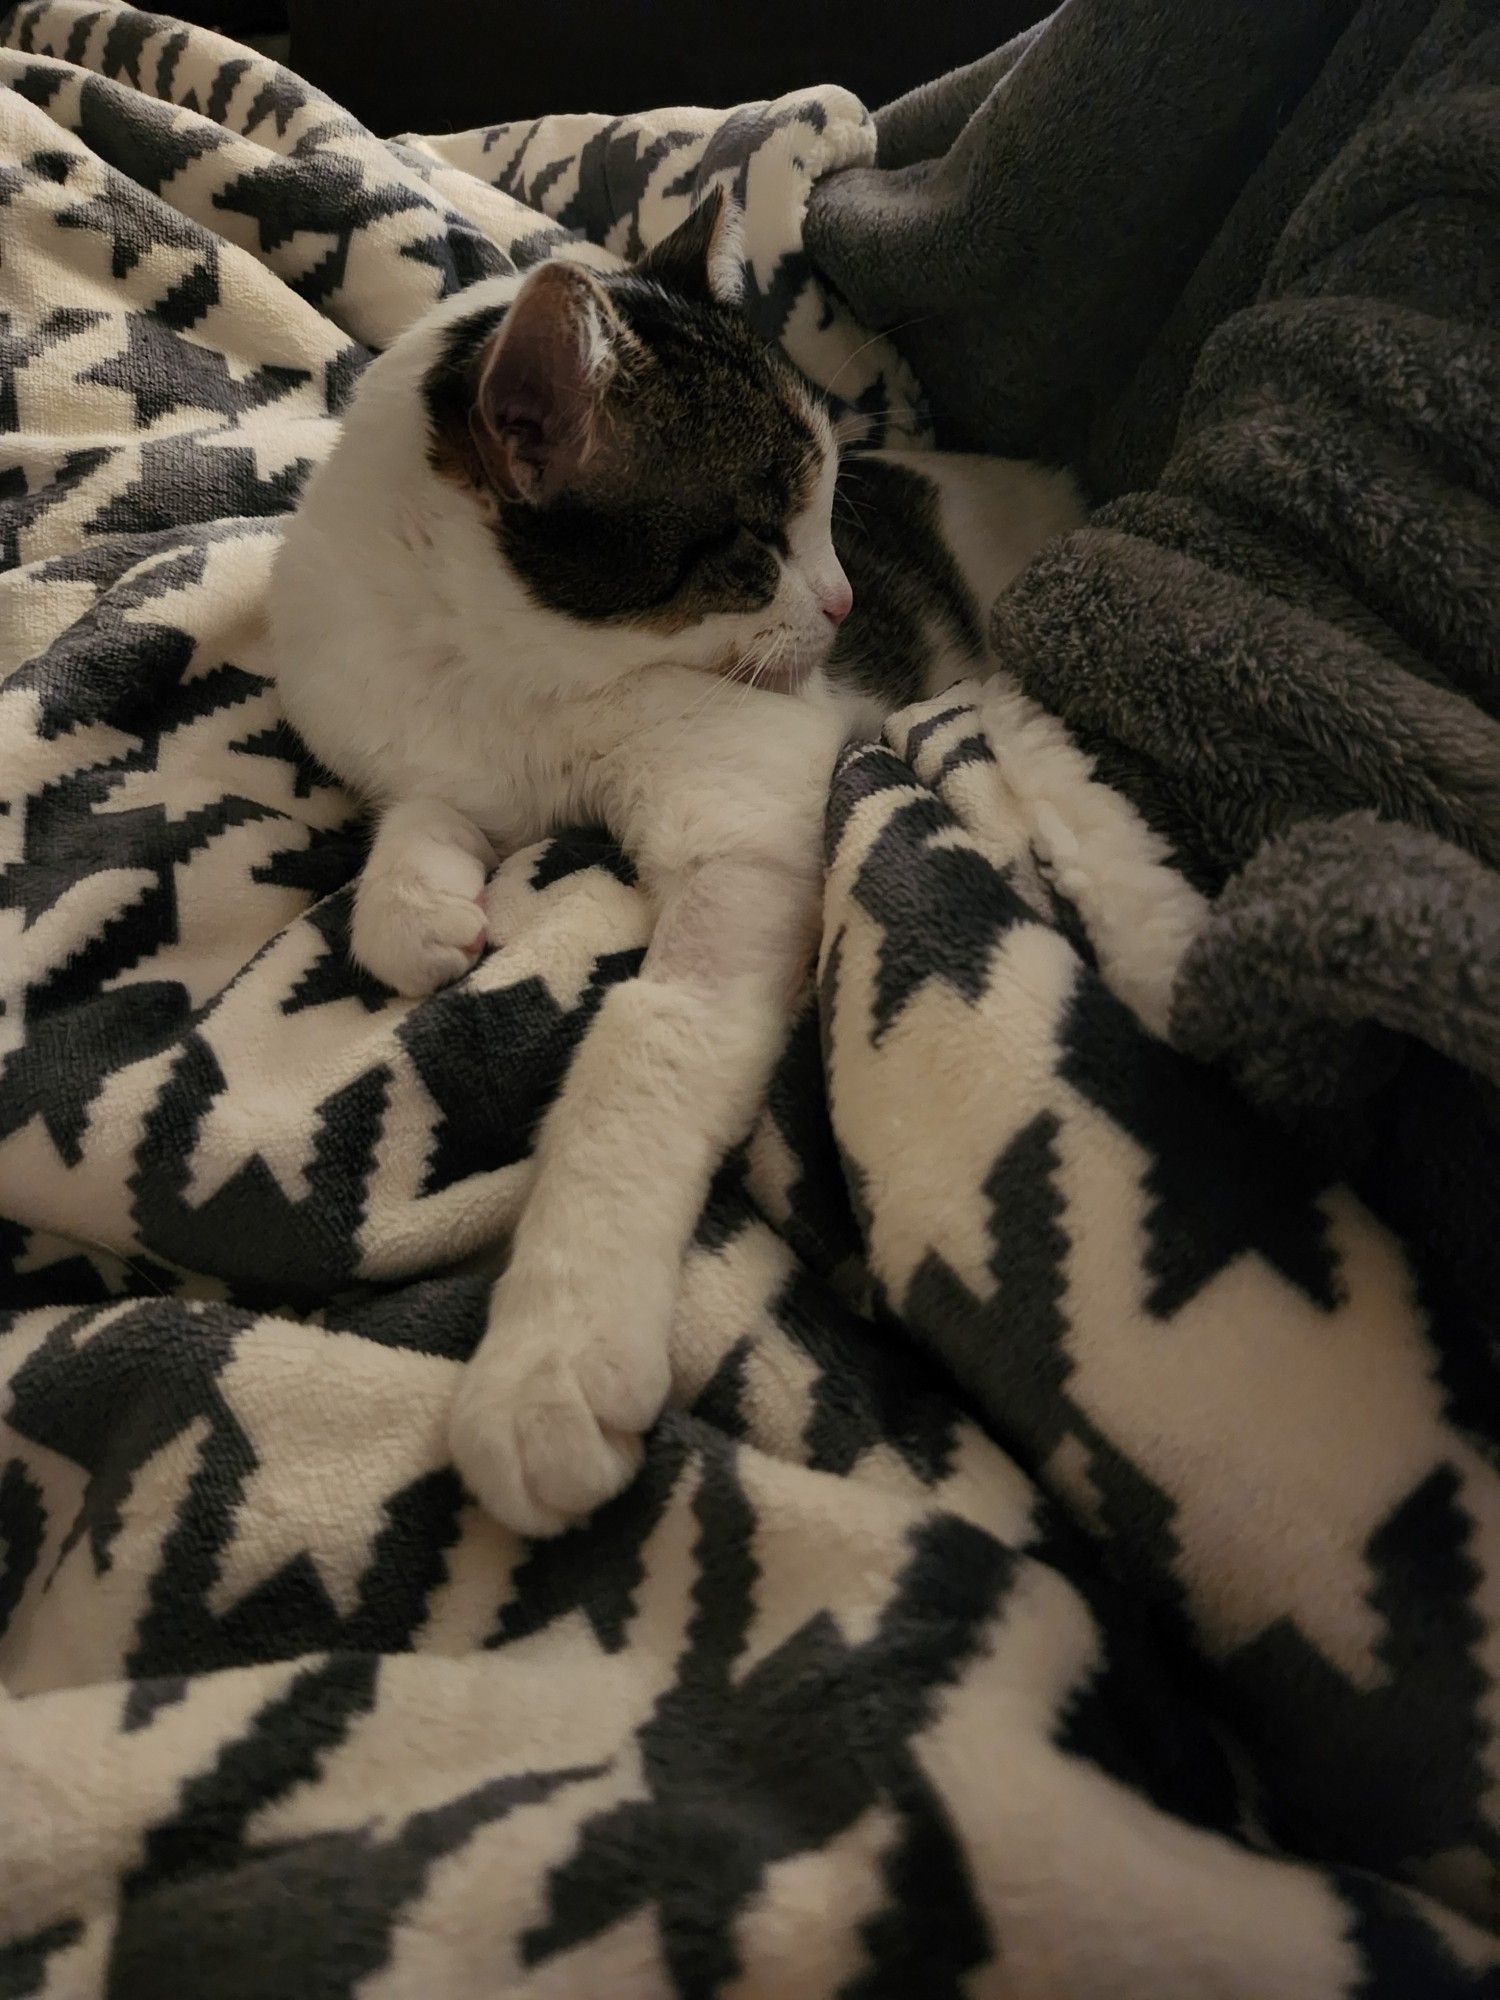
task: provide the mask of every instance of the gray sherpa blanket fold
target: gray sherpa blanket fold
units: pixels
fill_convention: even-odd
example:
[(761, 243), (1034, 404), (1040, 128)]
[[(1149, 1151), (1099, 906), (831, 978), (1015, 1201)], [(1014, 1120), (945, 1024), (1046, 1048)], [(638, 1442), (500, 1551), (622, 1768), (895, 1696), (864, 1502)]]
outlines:
[[(1496, 478), (1500, 32), (1491, 7), (1075, 0), (1017, 44), (872, 119), (834, 88), (731, 111), (569, 118), (387, 144), (286, 71), (210, 33), (125, 7), (38, 0), (5, 17), (0, 78), (0, 1995), (237, 2000), (751, 2000), (1476, 1999), (1500, 1981), (1500, 1483), (1496, 1470)], [(819, 975), (761, 1118), (719, 1174), (683, 1275), (671, 1402), (636, 1485), (577, 1534), (528, 1547), (481, 1516), (444, 1459), (444, 1410), (484, 1319), (485, 1281), (452, 1268), (514, 1221), (538, 1121), (608, 984), (633, 975), (650, 923), (627, 857), (584, 828), (503, 861), (507, 941), (453, 988), (411, 1005), (351, 967), (346, 932), (362, 823), (279, 717), (262, 612), (277, 531), (369, 356), (439, 296), (540, 256), (633, 257), (721, 181), (744, 202), (749, 310), (870, 431), (1077, 457), (1103, 505), (995, 607), (1003, 677), (906, 711), (836, 773)]]
[(1500, 405), (1500, 22), (1492, 0), (1323, 0), (1303, 7), (1071, 0), (1043, 28), (880, 113), (877, 162), (827, 179), (811, 197), (806, 237), (822, 272), (871, 327), (884, 327), (921, 376), (941, 440), (1078, 461), (1101, 506), (1087, 530), (1052, 548), (997, 608), (993, 635), (1010, 670), (1171, 844), (1176, 865), (1216, 903), (1175, 969), (1171, 1038), (1217, 1065), (1359, 1187), (1415, 1256), (1454, 1415), (1486, 1434), (1500, 1405)]

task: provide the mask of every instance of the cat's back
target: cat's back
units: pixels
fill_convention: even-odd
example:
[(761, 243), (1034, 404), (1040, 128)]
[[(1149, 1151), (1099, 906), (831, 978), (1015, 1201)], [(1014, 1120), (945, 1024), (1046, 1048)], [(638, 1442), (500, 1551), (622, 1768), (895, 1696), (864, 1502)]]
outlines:
[(1078, 525), (1085, 511), (1071, 474), (1030, 461), (959, 452), (884, 450), (850, 455), (841, 467), (834, 513), (834, 543), (854, 589), (854, 608), (836, 643), (833, 670), (889, 709), (926, 697), (990, 665), (985, 635), (990, 607), (1045, 541)]

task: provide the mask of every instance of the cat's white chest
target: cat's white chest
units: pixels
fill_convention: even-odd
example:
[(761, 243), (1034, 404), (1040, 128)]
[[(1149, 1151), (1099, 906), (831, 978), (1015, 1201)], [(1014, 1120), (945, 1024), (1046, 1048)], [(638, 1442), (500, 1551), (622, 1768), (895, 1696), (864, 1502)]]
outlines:
[(404, 682), (400, 731), (384, 759), (389, 781), (401, 794), (445, 797), (503, 848), (536, 838), (560, 822), (587, 815), (585, 802), (592, 761), (564, 713), (518, 698), (491, 664), (432, 646), (422, 667)]
[(300, 523), (283, 557), (275, 606), (282, 696), (290, 720), (312, 749), (374, 806), (427, 797), (448, 802), (504, 849), (538, 838), (557, 822), (587, 816), (591, 757), (566, 717), (532, 675), (507, 672), (504, 632), (433, 588), (433, 574), (391, 536), (387, 547), (337, 547), (315, 519)]

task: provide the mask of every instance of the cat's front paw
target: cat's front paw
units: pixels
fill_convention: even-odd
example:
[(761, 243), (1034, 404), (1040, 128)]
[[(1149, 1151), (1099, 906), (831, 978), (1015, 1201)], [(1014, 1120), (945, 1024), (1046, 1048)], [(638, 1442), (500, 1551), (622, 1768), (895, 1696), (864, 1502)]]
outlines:
[(351, 928), (353, 957), (381, 982), (406, 997), (421, 997), (461, 976), (477, 960), (486, 942), (482, 900), (486, 871), (482, 861), (457, 846), (431, 841), (415, 845), (386, 860), (373, 857), (358, 885)]
[(627, 1331), (616, 1299), (593, 1331), (580, 1325), (577, 1313), (528, 1309), (507, 1313), (501, 1280), (485, 1341), (463, 1373), (450, 1417), (449, 1442), (455, 1464), (469, 1490), (500, 1523), (528, 1536), (553, 1536), (581, 1522), (630, 1483), (642, 1461), (642, 1435), (661, 1413), (669, 1387), (667, 1325)]

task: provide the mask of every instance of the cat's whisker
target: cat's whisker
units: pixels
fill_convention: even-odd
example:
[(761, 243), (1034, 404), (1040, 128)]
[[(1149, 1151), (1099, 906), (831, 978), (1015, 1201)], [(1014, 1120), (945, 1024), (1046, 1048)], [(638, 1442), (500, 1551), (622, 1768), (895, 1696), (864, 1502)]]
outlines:
[(870, 336), (841, 363), (831, 381), (825, 386), (824, 393), (831, 396), (835, 393), (838, 382), (849, 367), (867, 350), (881, 340), (889, 338), (900, 332), (935, 318), (935, 313), (914, 317), (891, 328), (878, 331)]
[(732, 717), (737, 718), (748, 703), (752, 690), (761, 685), (760, 677), (763, 671), (768, 671), (769, 658), (760, 661), (753, 668), (750, 676), (745, 685), (739, 701), (735, 706)]
[(88, 1251), (114, 1261), (137, 1278), (150, 1294), (163, 1298), (173, 1296), (162, 1282), (136, 1257), (101, 1239), (78, 1233), (70, 1233), (68, 1240)]
[(751, 676), (751, 685), (759, 684), (762, 674), (769, 674), (778, 662), (788, 646), (790, 636), (785, 628), (780, 628), (768, 637), (754, 663)]
[(768, 680), (779, 666), (784, 656), (792, 648), (793, 634), (784, 626), (770, 636), (752, 673), (750, 685), (755, 686), (763, 685), (763, 677)]
[(835, 486), (833, 499), (835, 507), (841, 505), (845, 507), (852, 518), (862, 529), (865, 525), (867, 516), (850, 494)]
[(762, 685), (762, 676), (771, 671), (788, 643), (790, 635), (783, 629), (770, 635), (758, 649), (747, 654), (743, 664), (748, 669), (742, 681), (742, 693), (732, 712), (732, 717), (737, 717), (748, 702), (751, 690)]

